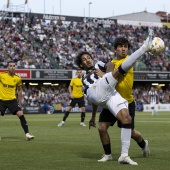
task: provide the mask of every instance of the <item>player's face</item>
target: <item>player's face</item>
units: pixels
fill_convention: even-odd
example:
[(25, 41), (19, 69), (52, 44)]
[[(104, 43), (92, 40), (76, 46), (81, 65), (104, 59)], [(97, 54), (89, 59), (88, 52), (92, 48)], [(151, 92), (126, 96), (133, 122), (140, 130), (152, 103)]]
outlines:
[(14, 75), (15, 73), (15, 63), (9, 63), (8, 68), (8, 72), (10, 75)]
[(83, 71), (79, 70), (77, 72), (77, 77), (81, 78), (82, 76), (82, 72)]
[(117, 58), (117, 59), (121, 59), (126, 57), (128, 52), (128, 44), (123, 44), (125, 45), (118, 45), (116, 49), (115, 50)]
[(154, 91), (155, 90), (154, 87), (151, 87), (151, 91)]
[(81, 61), (82, 61), (80, 66), (84, 68), (85, 70), (89, 70), (89, 69), (93, 68), (94, 64), (93, 66), (93, 59), (87, 54), (85, 54), (81, 56)]

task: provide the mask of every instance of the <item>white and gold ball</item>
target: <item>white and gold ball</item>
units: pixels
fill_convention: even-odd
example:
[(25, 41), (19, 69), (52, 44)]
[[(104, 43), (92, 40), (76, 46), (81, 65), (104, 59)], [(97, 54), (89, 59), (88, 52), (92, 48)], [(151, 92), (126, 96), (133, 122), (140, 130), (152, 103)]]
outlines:
[(154, 37), (152, 41), (152, 46), (150, 51), (149, 52), (153, 55), (157, 55), (164, 51), (165, 47), (165, 43), (164, 42), (161, 38), (157, 37)]

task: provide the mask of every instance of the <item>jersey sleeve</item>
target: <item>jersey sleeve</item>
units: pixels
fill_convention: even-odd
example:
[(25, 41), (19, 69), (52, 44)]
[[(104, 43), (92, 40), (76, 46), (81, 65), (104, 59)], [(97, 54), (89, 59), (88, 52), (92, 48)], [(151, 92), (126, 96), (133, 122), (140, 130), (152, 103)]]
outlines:
[(107, 72), (106, 71), (105, 65), (107, 64), (101, 61), (98, 61), (95, 65), (95, 69), (99, 69), (103, 72)]
[(20, 77), (18, 80), (17, 87), (20, 86), (22, 86), (22, 79)]
[(73, 79), (71, 79), (70, 86), (73, 86), (74, 82)]

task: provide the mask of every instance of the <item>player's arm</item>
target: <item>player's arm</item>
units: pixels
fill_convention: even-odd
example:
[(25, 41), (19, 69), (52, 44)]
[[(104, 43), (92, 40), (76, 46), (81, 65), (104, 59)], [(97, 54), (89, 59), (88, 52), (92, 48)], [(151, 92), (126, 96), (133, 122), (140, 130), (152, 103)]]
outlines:
[(113, 63), (111, 62), (109, 62), (105, 65), (106, 69), (106, 73), (113, 71), (114, 67), (115, 67)]
[(21, 107), (22, 105), (22, 86), (18, 86), (17, 88), (18, 96), (18, 103)]
[(109, 72), (113, 71), (114, 67), (114, 64), (111, 62), (106, 63), (106, 64), (102, 62), (98, 62), (98, 65), (103, 64), (101, 65), (105, 64), (105, 65), (100, 67), (98, 66), (96, 67), (95, 65), (95, 69), (97, 70), (95, 70), (96, 74), (100, 77), (103, 77), (104, 74)]
[(71, 98), (74, 99), (74, 96), (72, 94), (73, 87), (71, 86), (69, 86), (68, 89), (69, 93)]
[(148, 98), (148, 102), (150, 105), (151, 100), (150, 102), (151, 96), (150, 98), (150, 94), (149, 92)]
[(159, 100), (159, 95), (157, 93), (157, 103), (158, 105), (160, 98)]
[(89, 122), (89, 129), (92, 127), (90, 126), (95, 127), (96, 127), (95, 120), (98, 107), (98, 106), (92, 103), (92, 116)]

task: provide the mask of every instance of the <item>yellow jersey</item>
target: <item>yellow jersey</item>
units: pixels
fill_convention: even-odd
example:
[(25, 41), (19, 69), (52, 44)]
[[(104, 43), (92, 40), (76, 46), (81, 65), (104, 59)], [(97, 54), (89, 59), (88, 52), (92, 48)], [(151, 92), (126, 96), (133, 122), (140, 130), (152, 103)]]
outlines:
[(77, 77), (74, 78), (73, 77), (70, 83), (70, 85), (73, 89), (72, 90), (72, 95), (76, 98), (82, 98), (80, 97), (84, 96), (83, 90), (83, 86), (82, 79)]
[(22, 81), (20, 77), (19, 76), (15, 74), (16, 75), (11, 76), (6, 72), (0, 72), (0, 100), (11, 100), (16, 99), (16, 89), (17, 87), (22, 85)]
[[(132, 92), (134, 77), (133, 70), (133, 66), (126, 74), (118, 79), (118, 82), (116, 86), (116, 90), (118, 91), (121, 96), (127, 100), (129, 104), (133, 102), (134, 100), (134, 98)], [(114, 70), (118, 68), (128, 56), (126, 56), (126, 57), (120, 60), (115, 59), (114, 58), (111, 62), (115, 65)]]

